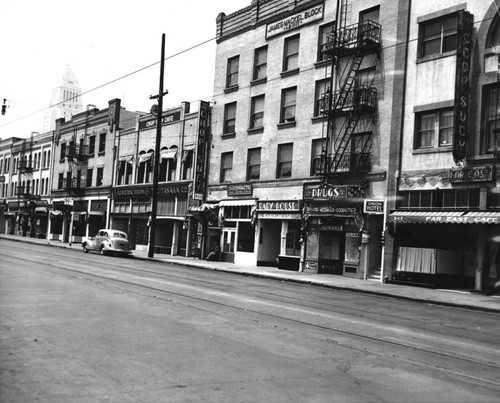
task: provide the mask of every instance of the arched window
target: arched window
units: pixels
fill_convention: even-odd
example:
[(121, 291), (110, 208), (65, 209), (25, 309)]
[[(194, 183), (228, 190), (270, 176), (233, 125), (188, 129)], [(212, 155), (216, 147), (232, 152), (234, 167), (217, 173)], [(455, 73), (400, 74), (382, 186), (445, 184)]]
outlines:
[(488, 37), (487, 35), (486, 49), (491, 48), (500, 48), (500, 18), (496, 18), (494, 22), (492, 23)]

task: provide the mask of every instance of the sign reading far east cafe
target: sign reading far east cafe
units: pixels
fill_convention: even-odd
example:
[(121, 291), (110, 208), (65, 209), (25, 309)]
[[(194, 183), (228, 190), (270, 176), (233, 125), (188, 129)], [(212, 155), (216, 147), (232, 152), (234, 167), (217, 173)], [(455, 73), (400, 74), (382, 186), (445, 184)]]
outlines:
[(295, 14), (274, 22), (267, 24), (266, 29), (266, 38), (268, 39), (272, 37), (298, 28), (303, 25), (304, 25), (323, 19), (324, 5), (320, 4), (312, 7), (299, 13)]

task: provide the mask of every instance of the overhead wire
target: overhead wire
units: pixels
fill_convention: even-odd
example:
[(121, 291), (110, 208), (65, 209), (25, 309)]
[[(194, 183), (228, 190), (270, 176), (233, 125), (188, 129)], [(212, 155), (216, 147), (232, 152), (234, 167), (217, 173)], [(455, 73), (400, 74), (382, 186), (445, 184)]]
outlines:
[[(92, 88), (81, 93), (80, 96), (88, 94), (126, 78), (141, 72), (157, 65), (162, 61), (160, 60), (138, 69)], [(64, 100), (53, 105), (30, 113), (0, 125), (0, 128), (28, 118), (32, 116), (48, 110), (65, 102)], [(169, 60), (173, 58), (181, 55), (206, 44), (216, 39), (216, 37), (213, 37), (166, 57), (165, 60)], [(418, 41), (418, 37), (399, 42), (395, 42), (394, 44), (383, 46), (380, 50), (386, 50), (398, 46), (408, 44), (412, 42)], [(224, 94), (223, 92), (216, 94), (212, 94), (208, 96), (200, 98), (191, 102), (196, 102), (217, 97)], [(474, 25), (493, 19), (495, 17), (489, 17), (474, 22)], [(301, 70), (305, 72), (317, 69), (316, 64), (315, 66)], [(281, 79), (280, 74), (275, 78), (268, 79), (267, 82), (270, 82)], [(250, 88), (251, 84), (239, 88), (243, 89)], [(500, 14), (498, 7), (494, 1), (498, 14)]]

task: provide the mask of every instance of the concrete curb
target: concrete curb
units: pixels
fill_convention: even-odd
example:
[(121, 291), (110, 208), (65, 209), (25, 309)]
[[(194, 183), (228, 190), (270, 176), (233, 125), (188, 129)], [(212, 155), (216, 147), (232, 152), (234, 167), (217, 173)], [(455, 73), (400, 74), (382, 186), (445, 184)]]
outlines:
[[(244, 271), (232, 270), (210, 264), (193, 264), (188, 261), (176, 260), (168, 260), (168, 258), (151, 258), (144, 256), (132, 255), (131, 258), (165, 264), (182, 266), (197, 269), (216, 271), (258, 278), (262, 278), (285, 282), (290, 282), (335, 290), (374, 295), (395, 299), (459, 308), (495, 313), (500, 313), (500, 299), (498, 308), (476, 304), (467, 303), (466, 301), (459, 302), (440, 300), (438, 296), (434, 298), (428, 297), (420, 297), (413, 295), (403, 295), (400, 293), (393, 293), (382, 290), (371, 290), (361, 287), (356, 287), (344, 285), (338, 285), (326, 283), (320, 280), (312, 280), (300, 278), (288, 277), (285, 275), (275, 275), (271, 273), (248, 271)], [(0, 233), (0, 239), (12, 240), (16, 242), (37, 244), (59, 248), (76, 249), (76, 247), (65, 244), (55, 244), (48, 241), (34, 241), (29, 238), (22, 238), (3, 236)], [(407, 287), (413, 290), (418, 290), (420, 287), (402, 286), (397, 287)], [(483, 298), (489, 298), (482, 294), (477, 296)]]

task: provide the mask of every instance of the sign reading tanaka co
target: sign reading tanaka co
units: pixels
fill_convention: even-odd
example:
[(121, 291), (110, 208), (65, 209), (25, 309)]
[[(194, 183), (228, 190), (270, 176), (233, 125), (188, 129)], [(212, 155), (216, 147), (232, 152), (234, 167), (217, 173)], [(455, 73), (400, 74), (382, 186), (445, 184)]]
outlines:
[(365, 197), (365, 193), (364, 189), (358, 186), (352, 186), (348, 185), (323, 187), (319, 184), (305, 184), (303, 193), (304, 197), (303, 196), (304, 200), (329, 200), (342, 199), (361, 198)]
[(304, 11), (271, 23), (266, 25), (266, 38), (268, 39), (274, 36), (296, 29), (303, 25), (311, 23), (315, 21), (323, 19), (324, 8), (323, 4), (321, 4), (310, 8)]
[(271, 201), (267, 201), (263, 200), (257, 202), (257, 211), (280, 212), (290, 212), (295, 211), (293, 212), (299, 211), (300, 207), (298, 200), (289, 200)]
[(488, 166), (484, 167), (468, 167), (457, 169), (451, 169), (449, 173), (449, 181), (452, 183), (477, 182), (488, 182), (493, 180), (493, 173), (492, 166)]
[[(162, 125), (180, 120), (180, 112), (179, 111), (172, 113), (163, 115), (162, 118)], [(157, 122), (157, 118), (147, 120), (139, 122), (139, 130), (150, 129), (148, 128), (156, 127)]]

